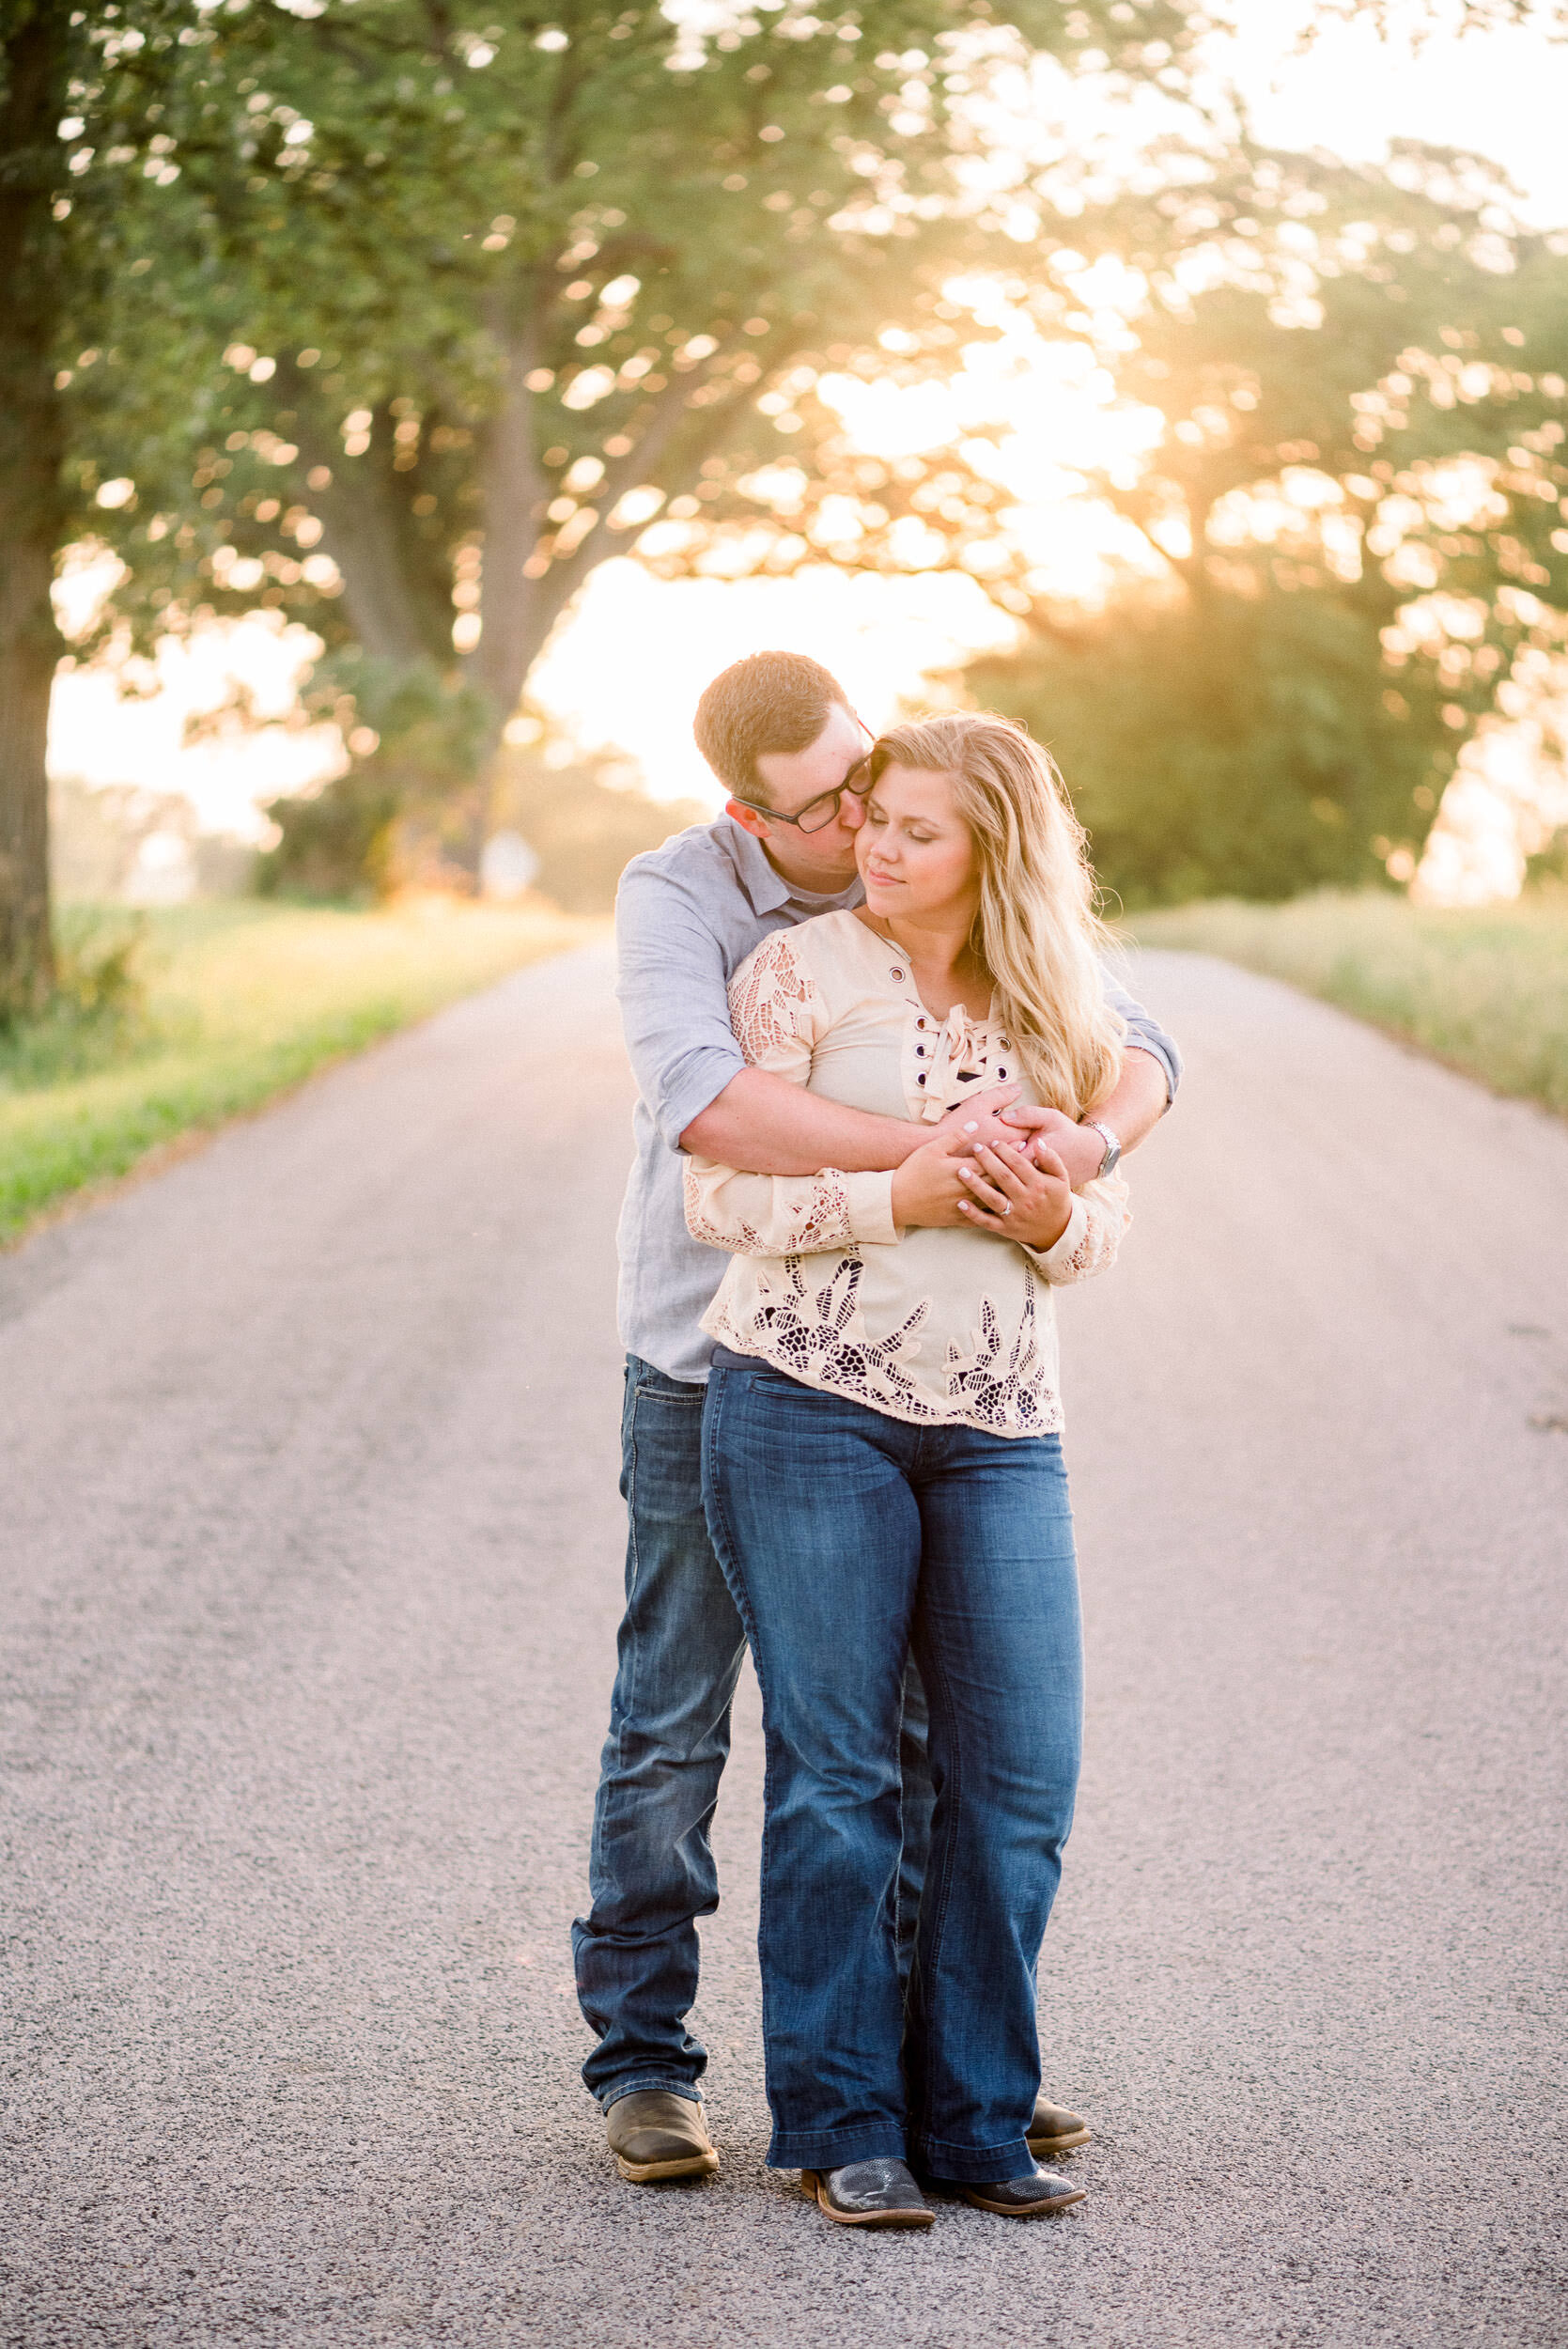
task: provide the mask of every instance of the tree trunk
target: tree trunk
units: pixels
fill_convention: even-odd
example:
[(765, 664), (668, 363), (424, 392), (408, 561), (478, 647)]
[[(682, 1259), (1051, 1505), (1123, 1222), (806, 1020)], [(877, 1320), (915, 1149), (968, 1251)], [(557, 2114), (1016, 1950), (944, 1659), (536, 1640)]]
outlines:
[(63, 425), (54, 383), (60, 297), (60, 267), (54, 246), (51, 193), (58, 170), (56, 123), (66, 109), (66, 11), (43, 5), (8, 28), (4, 47), (5, 89), (0, 101), (0, 285), (8, 289), (0, 316), (0, 1018), (38, 1008), (53, 984), (48, 853), (47, 733), (51, 689), (61, 646), (52, 609), (53, 561), (64, 531)]
[[(369, 658), (411, 668), (431, 654), (416, 594), (405, 573), (405, 554), (384, 461), (387, 451), (377, 447), (365, 462), (346, 459), (322, 416), (311, 379), (293, 362), (286, 359), (279, 366), (280, 389), (290, 403), (296, 419), (292, 431), (306, 467), (322, 467), (333, 475), (328, 488), (310, 493), (313, 507), (322, 525), (321, 549), (336, 565), (344, 582), (344, 602), (359, 644)], [(378, 441), (389, 430), (389, 418), (378, 413)]]
[(499, 409), (482, 433), (479, 472), (484, 534), (481, 640), (467, 663), (469, 675), (485, 693), (491, 714), (486, 758), (496, 750), (505, 725), (515, 709), (529, 670), (553, 623), (554, 612), (544, 617), (544, 583), (528, 568), (545, 525), (544, 509), (551, 485), (535, 451), (534, 402), (524, 380), (537, 359), (530, 333), (501, 336), (505, 354), (505, 388)]
[[(479, 469), (484, 531), (482, 636), (468, 663), (469, 674), (485, 691), (493, 714), (492, 753), (524, 689), (529, 674), (567, 606), (594, 569), (630, 542), (611, 531), (610, 519), (625, 492), (644, 483), (674, 482), (665, 466), (668, 443), (679, 427), (690, 426), (691, 392), (708, 378), (708, 368), (678, 376), (659, 397), (633, 447), (611, 464), (577, 516), (557, 534), (545, 516), (551, 482), (536, 459), (532, 398), (524, 381), (536, 359), (531, 336), (525, 332), (505, 338), (507, 366), (505, 401), (483, 437)], [(682, 471), (695, 482), (702, 459), (722, 445), (750, 393), (739, 387), (708, 409), (703, 433), (688, 437)]]
[(40, 1008), (54, 979), (50, 910), (46, 753), (52, 685), (60, 648), (51, 605), (54, 549), (52, 536), (19, 544), (5, 517), (11, 502), (0, 481), (0, 1019)]

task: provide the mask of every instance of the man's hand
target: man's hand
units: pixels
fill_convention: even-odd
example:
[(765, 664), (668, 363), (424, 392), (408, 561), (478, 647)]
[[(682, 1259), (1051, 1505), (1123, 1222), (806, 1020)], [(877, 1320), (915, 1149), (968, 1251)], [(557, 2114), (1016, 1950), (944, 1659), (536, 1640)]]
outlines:
[(1072, 1188), (1064, 1162), (1049, 1146), (1035, 1141), (1032, 1157), (1026, 1144), (1017, 1142), (1002, 1144), (999, 1151), (982, 1145), (973, 1161), (957, 1160), (958, 1181), (967, 1194), (958, 1221), (1040, 1252), (1051, 1248), (1066, 1229), (1072, 1214)]
[(930, 1138), (958, 1156), (970, 1156), (978, 1143), (996, 1144), (1017, 1138), (1003, 1122), (1003, 1117), (1030, 1119), (1061, 1114), (1031, 1109), (1018, 1101), (1020, 1086), (1011, 1083), (991, 1087), (953, 1106), (929, 1130)]
[(1032, 1147), (1038, 1163), (1041, 1149), (1055, 1157), (1066, 1169), (1073, 1190), (1079, 1190), (1096, 1175), (1107, 1150), (1104, 1137), (1093, 1128), (1079, 1124), (1058, 1110), (1033, 1106), (1018, 1101), (1001, 1114), (999, 1124), (1014, 1131), (987, 1138), (995, 1147), (1000, 1141), (1017, 1142), (1021, 1134), (1027, 1136), (1025, 1149)]
[[(1103, 1120), (1120, 1139), (1124, 1154), (1129, 1154), (1152, 1131), (1169, 1106), (1168, 1080), (1162, 1064), (1150, 1052), (1132, 1046), (1125, 1054), (1121, 1075), (1114, 1088), (1093, 1105), (1089, 1113)], [(1097, 1174), (1105, 1151), (1104, 1138), (1092, 1127), (1077, 1124), (1059, 1111), (1034, 1108), (1020, 1102), (1008, 1109), (1001, 1122), (1017, 1133), (1026, 1132), (1054, 1154), (1066, 1168), (1074, 1189), (1079, 1190)]]

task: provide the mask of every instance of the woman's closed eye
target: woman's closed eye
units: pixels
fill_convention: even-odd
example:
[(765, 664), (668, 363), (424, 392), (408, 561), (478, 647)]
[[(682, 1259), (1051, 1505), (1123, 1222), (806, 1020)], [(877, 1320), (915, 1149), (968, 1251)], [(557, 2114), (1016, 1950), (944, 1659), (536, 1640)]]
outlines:
[[(900, 828), (901, 836), (912, 846), (927, 845), (939, 836), (935, 831), (926, 827), (906, 822)], [(866, 802), (866, 829), (877, 831), (887, 828), (890, 820), (887, 812), (877, 806), (874, 800)]]

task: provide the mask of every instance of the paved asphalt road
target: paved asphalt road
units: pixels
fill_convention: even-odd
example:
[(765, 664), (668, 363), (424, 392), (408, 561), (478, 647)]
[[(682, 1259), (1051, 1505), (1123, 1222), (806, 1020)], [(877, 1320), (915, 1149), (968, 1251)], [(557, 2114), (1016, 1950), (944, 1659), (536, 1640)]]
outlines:
[(7, 2157), (0, 2200), (0, 2339), (31, 2349), (362, 2349), (377, 2342), (556, 2349), (929, 2349), (1567, 2342), (1562, 1660), (1568, 1551), (1568, 1133), (1278, 988), (1200, 959), (1150, 957), (1140, 980), (1191, 1055), (1181, 1110), (1133, 1167), (1137, 1226), (1114, 1277), (1065, 1300), (1071, 1439), (1090, 1629), (1092, 1711), (1083, 1801), (1041, 1978), (1048, 2082), (1096, 2123), (1073, 2216), (1026, 2227), (946, 2204), (928, 2237), (846, 2235), (765, 2170), (753, 1937), (759, 1735), (748, 1697), (720, 1818), (725, 1903), (707, 1932), (702, 2009), (723, 2175), (704, 2186), (636, 2190), (613, 2176), (586, 2095), (565, 1936), (580, 1898), (620, 1576), (612, 1239), (629, 1097), (600, 950), (533, 970), (362, 1060), (0, 1263), (8, 1973)]

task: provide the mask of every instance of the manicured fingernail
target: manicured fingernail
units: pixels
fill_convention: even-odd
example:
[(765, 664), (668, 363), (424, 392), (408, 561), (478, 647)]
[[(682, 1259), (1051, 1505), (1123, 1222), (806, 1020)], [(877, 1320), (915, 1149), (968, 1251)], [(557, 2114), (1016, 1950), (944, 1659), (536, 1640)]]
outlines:
[(978, 1130), (977, 1121), (970, 1121), (965, 1125), (962, 1130), (967, 1134), (972, 1134)]

